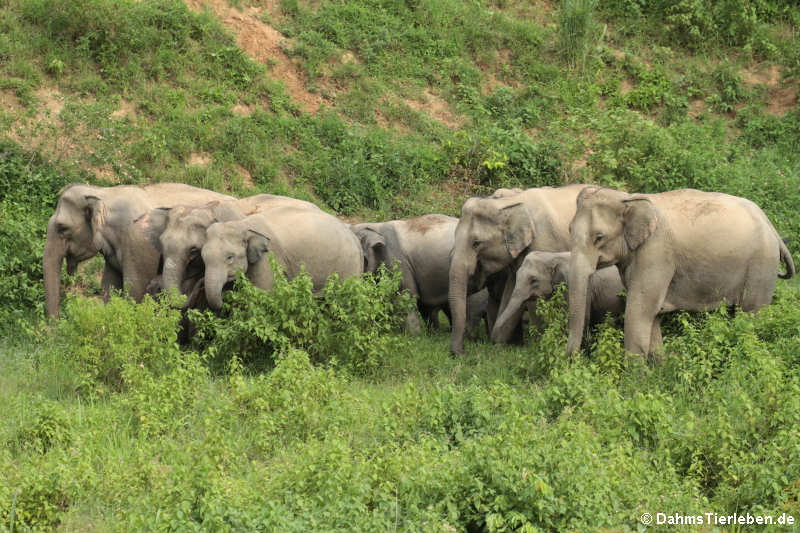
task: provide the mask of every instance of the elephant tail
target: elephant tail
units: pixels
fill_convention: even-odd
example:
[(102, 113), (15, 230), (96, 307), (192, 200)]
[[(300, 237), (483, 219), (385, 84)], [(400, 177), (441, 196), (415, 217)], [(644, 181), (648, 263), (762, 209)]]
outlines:
[(780, 254), (781, 262), (783, 262), (786, 268), (786, 274), (779, 274), (779, 277), (783, 279), (789, 279), (793, 277), (796, 272), (795, 267), (791, 253), (788, 248), (784, 240), (779, 240)]

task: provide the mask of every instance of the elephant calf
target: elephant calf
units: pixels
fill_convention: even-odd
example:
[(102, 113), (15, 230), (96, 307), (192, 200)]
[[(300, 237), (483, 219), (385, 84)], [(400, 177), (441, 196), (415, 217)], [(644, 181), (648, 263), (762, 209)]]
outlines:
[[(556, 253), (535, 251), (527, 254), (516, 273), (516, 281), (512, 295), (495, 324), (492, 333), (492, 342), (505, 342), (523, 309), (523, 305), (535, 301), (539, 298), (550, 298), (559, 284), (568, 282), (571, 252)], [(619, 295), (624, 289), (617, 267), (613, 266), (599, 269), (592, 274), (589, 280), (589, 325), (602, 321), (607, 313), (622, 315), (625, 309), (625, 300)]]
[[(432, 323), (440, 308), (450, 317), (448, 299), (450, 256), (454, 243), (457, 218), (439, 214), (428, 214), (405, 220), (396, 220), (384, 222), (354, 224), (350, 228), (359, 239), (364, 255), (365, 271), (375, 273), (381, 264), (391, 269), (396, 264), (402, 275), (402, 287), (415, 297), (421, 314)], [(422, 330), (416, 311), (412, 311), (407, 317), (406, 324), (410, 333), (417, 334)], [(480, 297), (470, 298), (468, 306), (486, 306), (485, 294)], [(477, 318), (474, 322), (480, 322), (480, 310), (474, 309)]]

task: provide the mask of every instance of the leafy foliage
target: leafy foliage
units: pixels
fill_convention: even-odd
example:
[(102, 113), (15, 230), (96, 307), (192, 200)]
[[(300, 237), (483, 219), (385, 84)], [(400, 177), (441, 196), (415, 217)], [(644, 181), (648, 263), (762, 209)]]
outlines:
[(198, 337), (216, 366), (227, 365), (233, 360), (262, 367), (270, 367), (276, 356), (292, 348), (305, 349), (315, 363), (339, 363), (359, 375), (375, 371), (389, 352), (399, 349), (403, 341), (392, 334), (400, 329), (406, 315), (414, 305), (409, 294), (398, 292), (401, 280), (398, 272), (389, 273), (383, 269), (375, 276), (367, 275), (340, 280), (333, 274), (319, 296), (315, 298), (311, 277), (304, 271), (291, 280), (287, 280), (278, 263), (271, 257), (271, 265), (276, 280), (270, 292), (254, 287), (242, 274), (237, 280), (233, 291), (227, 293), (222, 315), (218, 317), (209, 312), (191, 312), (190, 317), (198, 328)]

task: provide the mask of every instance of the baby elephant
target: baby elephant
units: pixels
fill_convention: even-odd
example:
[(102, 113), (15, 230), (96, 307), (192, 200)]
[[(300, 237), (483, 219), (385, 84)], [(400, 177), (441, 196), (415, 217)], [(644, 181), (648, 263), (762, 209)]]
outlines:
[[(498, 318), (492, 331), (492, 342), (504, 342), (510, 331), (509, 323), (514, 322), (523, 310), (523, 305), (541, 298), (550, 298), (558, 285), (567, 281), (569, 273), (570, 252), (555, 253), (551, 252), (536, 251), (528, 253), (517, 271), (515, 287), (510, 299)], [(588, 324), (594, 324), (602, 321), (606, 313), (621, 315), (625, 312), (625, 300), (618, 295), (624, 290), (617, 267), (613, 266), (599, 269), (592, 275), (589, 284), (590, 300)]]

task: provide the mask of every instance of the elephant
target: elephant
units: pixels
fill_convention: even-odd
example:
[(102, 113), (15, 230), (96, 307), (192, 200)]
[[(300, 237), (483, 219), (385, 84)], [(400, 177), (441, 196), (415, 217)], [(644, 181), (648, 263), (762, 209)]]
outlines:
[[(550, 298), (559, 284), (566, 283), (569, 276), (570, 252), (550, 252), (534, 251), (527, 254), (516, 273), (514, 290), (507, 305), (497, 320), (492, 331), (492, 341), (496, 343), (505, 341), (510, 332), (509, 319), (528, 301), (543, 298)], [(600, 268), (590, 276), (589, 281), (589, 323), (594, 324), (602, 321), (607, 313), (622, 316), (625, 308), (625, 300), (620, 294), (624, 289), (617, 267)]]
[(363, 253), (357, 237), (345, 224), (335, 217), (322, 211), (290, 206), (282, 206), (235, 221), (213, 223), (208, 229), (206, 241), (201, 250), (201, 256), (205, 266), (205, 294), (209, 305), (214, 311), (222, 307), (222, 291), (225, 284), (233, 280), (238, 271), (244, 271), (251, 282), (261, 289), (270, 290), (274, 282), (272, 271), (265, 255), (272, 251), (278, 263), (284, 268), (289, 279), (295, 278), (303, 264), (312, 279), (315, 292), (321, 291), (331, 273), (337, 273), (342, 279), (363, 273)]
[(199, 255), (206, 239), (206, 230), (212, 223), (240, 220), (246, 216), (280, 206), (291, 206), (320, 211), (314, 203), (288, 197), (268, 194), (260, 194), (240, 199), (210, 202), (204, 205), (184, 205), (154, 209), (144, 214), (135, 221), (136, 226), (147, 235), (154, 246), (163, 256), (163, 268), (160, 289), (178, 288), (187, 295), (185, 280), (196, 280), (202, 277), (204, 269)]
[[(458, 223), (457, 218), (439, 214), (428, 214), (405, 220), (396, 220), (384, 222), (353, 224), (351, 229), (359, 239), (363, 248), (366, 272), (375, 273), (381, 264), (390, 268), (396, 263), (402, 275), (402, 287), (417, 299), (418, 310), (429, 323), (438, 325), (437, 314), (440, 309), (450, 316), (448, 304), (448, 290), (450, 255), (454, 243), (455, 229)], [(420, 333), (421, 328), (416, 310), (407, 315), (406, 323), (407, 329), (414, 334)], [(478, 298), (468, 302), (478, 306), (483, 302)], [(481, 310), (477, 309), (473, 313), (479, 314)]]
[[(569, 279), (569, 332), (567, 354), (580, 349), (589, 297), (588, 282), (590, 274), (598, 268), (616, 265), (627, 292), (624, 332), (624, 347), (630, 353), (652, 356), (661, 350), (660, 314), (676, 310), (710, 310), (723, 303), (738, 306), (745, 311), (755, 311), (771, 303), (777, 276), (788, 280), (795, 274), (795, 268), (790, 252), (763, 211), (750, 200), (721, 193), (685, 189), (653, 194), (631, 194), (613, 189), (593, 186), (583, 189), (577, 199), (577, 210), (571, 225), (571, 253)], [(786, 274), (778, 274), (781, 261), (785, 266)]]
[[(448, 298), (453, 322), (450, 346), (451, 352), (457, 355), (463, 353), (467, 295), (485, 287), (489, 288), (488, 314), (490, 329), (493, 328), (494, 320), (513, 291), (516, 270), (525, 251), (536, 250), (559, 252), (569, 250), (569, 223), (574, 215), (577, 195), (586, 185), (570, 185), (556, 188), (550, 187), (533, 188), (519, 192), (503, 191), (500, 198), (470, 198), (465, 201), (455, 233), (455, 241), (451, 257)], [(518, 313), (513, 322), (520, 320)]]
[(126, 185), (111, 187), (103, 187), (80, 184), (71, 184), (62, 189), (55, 210), (48, 223), (43, 258), (43, 268), (46, 302), (46, 315), (51, 318), (59, 315), (61, 266), (65, 259), (68, 273), (73, 275), (78, 264), (100, 253), (106, 258), (102, 279), (104, 299), (108, 299), (111, 289), (122, 289), (124, 285), (128, 286), (132, 297), (137, 301), (141, 299), (150, 280), (157, 274), (159, 254), (141, 233), (132, 228), (133, 220), (157, 206), (194, 205), (216, 200), (232, 200), (230, 196), (179, 183), (160, 183), (148, 185)]

